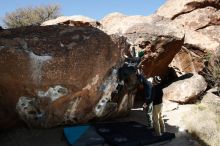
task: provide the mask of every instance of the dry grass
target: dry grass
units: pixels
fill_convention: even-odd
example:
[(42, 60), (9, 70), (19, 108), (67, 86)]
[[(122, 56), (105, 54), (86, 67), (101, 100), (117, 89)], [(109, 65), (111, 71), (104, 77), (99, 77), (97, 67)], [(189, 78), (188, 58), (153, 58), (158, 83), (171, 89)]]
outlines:
[(215, 146), (219, 146), (220, 142), (220, 116), (219, 109), (220, 107), (214, 106), (211, 107), (207, 105), (203, 104), (197, 104), (192, 108), (191, 113), (187, 113), (182, 119), (183, 124), (185, 125), (185, 129), (187, 129), (192, 135), (193, 136), (200, 141), (202, 145)]
[(204, 58), (204, 64), (205, 66), (202, 72), (200, 72), (204, 77), (205, 78), (207, 83), (208, 83), (208, 88), (212, 88), (217, 87), (217, 91), (216, 95), (220, 96), (220, 56), (218, 55), (208, 53)]

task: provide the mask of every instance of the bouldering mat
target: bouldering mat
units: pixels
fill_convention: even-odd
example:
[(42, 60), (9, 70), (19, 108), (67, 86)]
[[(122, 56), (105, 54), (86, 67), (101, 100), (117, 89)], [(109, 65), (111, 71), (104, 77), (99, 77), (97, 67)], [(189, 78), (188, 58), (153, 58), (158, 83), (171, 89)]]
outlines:
[(168, 140), (175, 138), (175, 134), (171, 133), (166, 133), (162, 135), (164, 136), (155, 136), (153, 131), (152, 129), (148, 129), (145, 125), (141, 124), (140, 123), (131, 121), (132, 122), (125, 122), (107, 123), (103, 123), (94, 125), (97, 131), (100, 135), (104, 137), (105, 141), (111, 145), (116, 146), (141, 146), (149, 144), (151, 144)]
[(153, 129), (149, 129), (144, 125), (137, 122), (129, 121), (131, 122), (124, 122), (102, 123), (98, 123), (90, 125), (76, 126), (68, 127), (64, 128), (64, 134), (67, 139), (68, 143), (72, 146), (103, 146), (107, 145), (116, 146), (141, 146), (149, 144), (151, 144), (168, 140), (175, 138), (175, 134), (171, 133), (166, 133), (162, 135), (164, 136), (155, 136), (154, 133)]
[(104, 143), (104, 138), (98, 134), (93, 126), (86, 125), (84, 126), (76, 126), (68, 127), (64, 128), (64, 134), (68, 142), (71, 146), (102, 146)]

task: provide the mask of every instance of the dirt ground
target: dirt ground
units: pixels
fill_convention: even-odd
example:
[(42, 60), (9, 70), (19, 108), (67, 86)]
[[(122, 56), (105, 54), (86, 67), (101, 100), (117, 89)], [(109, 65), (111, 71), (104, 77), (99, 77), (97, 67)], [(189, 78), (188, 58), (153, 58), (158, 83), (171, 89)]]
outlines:
[[(3, 132), (0, 133), (0, 145), (3, 146), (69, 146), (63, 134), (63, 126), (60, 126), (62, 127), (58, 127), (49, 129), (32, 129), (25, 127), (13, 129)], [(181, 131), (181, 126), (180, 117), (181, 113), (186, 112), (187, 112), (188, 107), (184, 106), (178, 106), (174, 104), (167, 104), (165, 103), (163, 111), (164, 118), (166, 129), (166, 131), (175, 133), (176, 134), (176, 138), (170, 141), (161, 142), (159, 143), (149, 145), (152, 146), (156, 146), (160, 145), (167, 146), (199, 146), (198, 142), (197, 142), (191, 138), (189, 134), (188, 135), (185, 131)], [(114, 120), (117, 121), (136, 121), (145, 124), (145, 113), (142, 109), (141, 107), (141, 103), (135, 106), (127, 117), (119, 119)]]

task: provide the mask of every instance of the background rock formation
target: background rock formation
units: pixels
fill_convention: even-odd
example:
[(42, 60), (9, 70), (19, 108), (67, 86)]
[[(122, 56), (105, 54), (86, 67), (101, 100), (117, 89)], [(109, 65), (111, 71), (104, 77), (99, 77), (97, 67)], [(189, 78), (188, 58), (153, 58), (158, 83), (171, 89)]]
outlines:
[(177, 52), (179, 52), (183, 43), (184, 32), (182, 30), (181, 26), (177, 26), (173, 24), (170, 20), (161, 18), (163, 17), (154, 15), (149, 17), (143, 16), (128, 16), (118, 13), (112, 13), (103, 18), (100, 22), (101, 22), (103, 26), (103, 30), (109, 34), (117, 34), (125, 36), (135, 49), (137, 51), (144, 48), (148, 50), (147, 56), (145, 56), (146, 60), (142, 63), (144, 66), (143, 71), (147, 77), (158, 75), (165, 77), (168, 71), (168, 66)]
[[(203, 65), (202, 59), (205, 53), (209, 52), (213, 53), (217, 53), (220, 48), (220, 39), (219, 41), (220, 35), (219, 31), (220, 21), (220, 5), (219, 0), (180, 0), (182, 1), (176, 0), (169, 0), (157, 10), (156, 15), (162, 16), (169, 19), (173, 22), (184, 27), (185, 35), (184, 47), (180, 53), (175, 56), (174, 61), (171, 65), (179, 69), (180, 72), (198, 72), (202, 70), (204, 66)], [(186, 51), (186, 49), (189, 50), (190, 51)]]
[(72, 16), (61, 16), (55, 19), (53, 19), (46, 21), (41, 24), (41, 26), (56, 25), (61, 25), (76, 26), (88, 26), (99, 27), (102, 25), (97, 21), (95, 20), (88, 17), (87, 17), (80, 15), (76, 15)]

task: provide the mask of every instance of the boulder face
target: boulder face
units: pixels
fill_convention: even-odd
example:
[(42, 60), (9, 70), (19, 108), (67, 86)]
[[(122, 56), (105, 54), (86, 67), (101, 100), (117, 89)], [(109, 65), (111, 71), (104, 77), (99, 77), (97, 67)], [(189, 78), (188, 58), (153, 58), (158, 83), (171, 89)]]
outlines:
[(182, 30), (181, 26), (177, 26), (170, 21), (159, 16), (154, 15), (149, 17), (143, 16), (128, 16), (118, 13), (112, 13), (103, 18), (100, 22), (102, 23), (103, 29), (106, 33), (111, 34), (119, 34), (124, 36), (128, 38), (129, 43), (131, 43), (131, 48), (134, 47), (136, 51), (145, 48), (147, 51), (147, 55), (145, 56), (145, 60), (142, 64), (144, 65), (143, 70), (147, 77), (158, 75), (162, 76), (162, 77), (166, 76), (168, 70), (168, 66), (177, 52), (180, 50), (183, 43), (184, 33)]
[(146, 23), (142, 24), (138, 24), (132, 27), (126, 31), (125, 35), (132, 43), (134, 47), (139, 51), (140, 47), (145, 48), (149, 51), (148, 52), (146, 56), (145, 54), (145, 60), (143, 60), (142, 64), (144, 65), (143, 70), (144, 74), (148, 77), (158, 75), (162, 77), (165, 77), (167, 72), (168, 72), (168, 66), (173, 59), (177, 52), (180, 50), (183, 43), (183, 39), (180, 37), (176, 37), (170, 32), (166, 34), (165, 30), (163, 30), (167, 28), (160, 27), (156, 27)]
[(203, 59), (201, 56), (205, 53), (199, 50), (189, 50), (183, 46), (181, 50), (177, 53), (172, 61), (169, 66), (173, 68), (176, 72), (178, 76), (181, 76), (185, 74), (186, 73), (196, 73), (200, 72), (204, 68)]
[(174, 82), (167, 87), (163, 89), (164, 95), (164, 99), (180, 103), (191, 103), (196, 101), (198, 96), (202, 94), (201, 93), (205, 91), (207, 87), (207, 84), (204, 79), (203, 76), (196, 74), (186, 74), (182, 76), (181, 76), (178, 81)]
[(132, 106), (132, 99), (125, 95), (125, 99), (118, 101), (115, 101), (119, 103), (110, 103), (112, 91), (117, 87), (116, 79), (117, 69), (121, 64), (121, 54), (129, 47), (124, 37), (119, 37), (115, 35), (110, 36), (98, 29), (93, 27), (55, 26), (35, 27), (28, 27), (13, 29), (5, 29), (0, 32), (0, 122), (0, 126), (5, 128), (13, 124), (17, 118), (17, 114), (26, 122), (32, 126), (49, 127), (61, 124), (74, 123), (82, 123), (87, 122), (92, 119), (98, 119), (103, 117), (110, 113), (116, 113), (113, 115), (119, 115), (121, 111), (125, 111)]
[[(191, 58), (195, 58), (190, 66), (191, 70), (188, 68), (184, 69), (183, 72), (194, 72), (194, 68), (197, 72), (202, 70), (202, 61), (201, 61), (203, 57), (206, 52), (214, 53), (216, 54), (220, 49), (220, 39), (219, 41), (220, 35), (219, 31), (220, 23), (220, 5), (219, 0), (180, 0), (182, 1), (176, 0), (169, 0), (157, 10), (156, 15), (162, 16), (170, 20), (178, 25), (183, 26), (185, 33), (184, 47), (181, 52), (174, 58), (174, 62), (178, 62), (179, 66), (178, 67), (180, 71), (182, 66), (187, 66), (186, 62), (191, 62)], [(187, 49), (189, 53), (184, 53), (185, 55), (184, 60), (178, 60), (179, 56), (183, 56), (183, 52)], [(191, 54), (190, 56), (189, 58), (189, 54)]]

